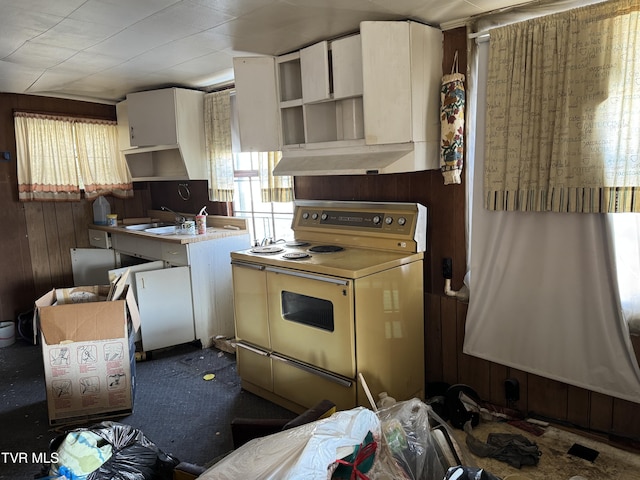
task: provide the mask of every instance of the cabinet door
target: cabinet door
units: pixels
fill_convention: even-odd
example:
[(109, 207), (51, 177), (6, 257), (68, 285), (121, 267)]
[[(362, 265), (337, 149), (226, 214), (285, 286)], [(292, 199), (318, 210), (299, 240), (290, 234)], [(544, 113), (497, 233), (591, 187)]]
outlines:
[(127, 104), (130, 138), (131, 146), (142, 146), (173, 145), (178, 143), (175, 95), (175, 88), (165, 89), (127, 94)]
[(358, 34), (333, 41), (331, 45), (334, 99), (338, 99), (363, 95), (363, 90), (362, 53), (361, 36)]
[(191, 291), (190, 267), (178, 267), (160, 270), (136, 273), (136, 290), (138, 299), (141, 321), (141, 334), (143, 350), (147, 351), (194, 341), (195, 337), (193, 310)]
[(236, 91), (236, 101), (241, 147), (241, 151), (276, 151), (280, 149), (280, 129), (275, 68), (275, 60), (270, 57), (239, 57), (233, 59)]
[(411, 60), (409, 40), (409, 22), (362, 22), (361, 29), (363, 69), (363, 101), (365, 140), (366, 144), (381, 144), (404, 143), (412, 140), (412, 103), (410, 74), (411, 70)]
[(300, 50), (300, 61), (302, 85), (302, 95), (303, 103), (311, 103), (329, 99), (331, 94), (330, 74), (328, 56), (328, 43), (323, 41)]

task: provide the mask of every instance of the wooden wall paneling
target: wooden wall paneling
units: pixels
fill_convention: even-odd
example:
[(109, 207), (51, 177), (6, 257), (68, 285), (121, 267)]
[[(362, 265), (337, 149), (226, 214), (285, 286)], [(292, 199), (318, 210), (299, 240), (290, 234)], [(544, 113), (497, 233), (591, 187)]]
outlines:
[(568, 385), (567, 390), (568, 395), (567, 402), (567, 421), (574, 425), (586, 428), (589, 426), (590, 406), (590, 392), (587, 390), (576, 386)]
[(63, 247), (59, 236), (58, 225), (58, 221), (56, 213), (56, 207), (55, 203), (43, 202), (43, 225), (45, 230), (44, 234), (46, 239), (47, 250), (51, 281), (52, 283), (51, 287), (55, 287), (64, 286), (64, 271), (61, 251)]
[(48, 251), (46, 235), (46, 229), (44, 228), (43, 207), (43, 202), (29, 202), (24, 204), (25, 210), (25, 217), (27, 228), (31, 261), (31, 266), (36, 296), (37, 298), (48, 291), (51, 287), (52, 281), (48, 258)]
[(611, 430), (619, 435), (625, 436), (634, 437), (638, 440), (638, 432), (640, 432), (640, 417), (637, 404), (621, 399), (613, 399), (613, 410)]
[(590, 392), (590, 397), (589, 428), (596, 431), (605, 432), (609, 431), (612, 427), (613, 419), (613, 398), (603, 394), (595, 392)]
[(491, 362), (486, 360), (468, 355), (463, 352), (463, 348), (466, 314), (468, 305), (455, 300), (457, 319), (457, 333), (458, 337), (457, 341), (458, 363), (458, 382), (472, 386), (482, 400), (491, 398)]
[(443, 370), (443, 338), (441, 322), (442, 318), (440, 310), (440, 295), (425, 294), (425, 369), (426, 383), (443, 381), (444, 377)]
[[(76, 247), (76, 237), (75, 226), (72, 203), (68, 202), (54, 203), (55, 209), (56, 234), (58, 238), (60, 263), (59, 282), (53, 287), (68, 287), (73, 285), (72, 266), (70, 249)], [(52, 231), (51, 236), (54, 236)]]
[(443, 370), (443, 379), (446, 383), (455, 384), (459, 382), (458, 355), (458, 325), (456, 315), (456, 301), (450, 298), (440, 296), (441, 328), (442, 328)]
[(88, 231), (88, 227), (93, 223), (93, 214), (92, 203), (85, 200), (78, 202), (72, 202), (71, 205), (74, 221), (75, 245), (76, 248), (86, 248), (90, 247)]
[(528, 374), (528, 386), (526, 394), (528, 398), (529, 410), (543, 416), (558, 419), (564, 421), (567, 417), (568, 396), (567, 391), (567, 385), (557, 381), (532, 374)]

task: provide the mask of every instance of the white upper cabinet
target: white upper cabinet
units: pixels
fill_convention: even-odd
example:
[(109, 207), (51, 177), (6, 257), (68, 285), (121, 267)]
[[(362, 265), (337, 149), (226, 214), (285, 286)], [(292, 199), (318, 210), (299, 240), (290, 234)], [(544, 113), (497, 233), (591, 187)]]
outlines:
[(204, 135), (204, 93), (199, 91), (175, 88), (162, 89), (128, 94), (126, 100), (117, 105), (119, 140), (120, 147), (124, 154), (134, 181), (163, 180), (186, 180), (207, 179), (207, 170)]
[[(284, 154), (276, 170), (276, 174), (384, 173), (439, 168), (439, 107), (442, 72), (442, 32), (438, 29), (410, 21), (368, 21), (360, 23), (360, 33), (329, 41), (323, 41), (289, 54), (277, 57), (265, 74), (248, 76), (242, 69), (236, 68), (236, 87), (239, 104), (244, 96), (253, 100), (239, 111), (240, 128), (243, 139), (243, 126), (248, 128), (255, 118), (262, 119), (263, 146), (274, 151), (274, 143)], [(251, 96), (262, 88), (271, 90), (260, 93), (270, 100), (259, 102)], [(255, 58), (236, 59), (235, 65), (246, 62), (256, 62)], [(274, 102), (278, 121), (272, 121), (271, 106)], [(273, 81), (275, 73), (275, 88), (267, 87), (266, 76)], [(251, 144), (251, 150), (261, 150), (260, 145)], [(242, 150), (249, 150), (242, 140)], [(269, 129), (277, 125), (277, 132)], [(261, 57), (260, 62), (269, 63)]]
[(130, 140), (131, 146), (139, 146), (174, 145), (178, 143), (181, 136), (186, 135), (191, 129), (202, 127), (202, 116), (198, 114), (203, 112), (203, 92), (173, 88), (133, 93), (127, 95)]
[(233, 59), (235, 76), (236, 96), (240, 141), (242, 151), (276, 151), (280, 149), (280, 127), (275, 68), (275, 60), (271, 57), (238, 57)]

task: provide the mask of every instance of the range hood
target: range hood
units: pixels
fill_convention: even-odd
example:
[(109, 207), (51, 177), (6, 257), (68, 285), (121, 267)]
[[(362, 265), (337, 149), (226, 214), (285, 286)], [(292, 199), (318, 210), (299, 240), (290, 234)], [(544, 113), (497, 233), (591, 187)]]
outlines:
[(321, 175), (383, 174), (388, 173), (400, 173), (439, 169), (438, 143), (424, 142), (411, 142), (399, 144), (350, 146), (346, 147), (320, 148), (301, 148), (287, 150), (283, 149), (281, 159), (274, 169), (274, 175), (310, 176)]
[(136, 147), (121, 151), (125, 156), (133, 181), (162, 180), (207, 180), (206, 162), (203, 156), (199, 155), (199, 150), (192, 151), (183, 143), (172, 145), (161, 145), (145, 147)]

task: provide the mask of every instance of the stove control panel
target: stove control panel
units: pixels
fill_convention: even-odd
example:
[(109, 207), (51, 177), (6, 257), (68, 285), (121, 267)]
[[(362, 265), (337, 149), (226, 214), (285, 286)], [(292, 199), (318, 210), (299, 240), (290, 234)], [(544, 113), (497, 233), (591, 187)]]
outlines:
[(323, 209), (303, 208), (297, 218), (297, 225), (301, 227), (314, 227), (329, 230), (333, 228), (388, 232), (392, 232), (398, 234), (406, 234), (410, 235), (414, 224), (415, 214), (411, 212), (358, 211), (335, 209)]

